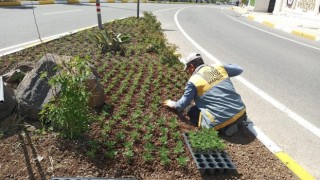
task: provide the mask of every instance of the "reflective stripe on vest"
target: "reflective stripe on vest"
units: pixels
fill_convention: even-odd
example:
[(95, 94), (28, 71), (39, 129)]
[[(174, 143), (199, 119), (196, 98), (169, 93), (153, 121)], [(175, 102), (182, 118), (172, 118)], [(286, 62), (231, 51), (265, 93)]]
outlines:
[(201, 96), (210, 89), (225, 79), (229, 78), (228, 77), (228, 75), (226, 71), (223, 66), (219, 65), (214, 65), (216, 66), (205, 66), (203, 67), (191, 77), (189, 81), (195, 85), (197, 89), (197, 95), (200, 96)]

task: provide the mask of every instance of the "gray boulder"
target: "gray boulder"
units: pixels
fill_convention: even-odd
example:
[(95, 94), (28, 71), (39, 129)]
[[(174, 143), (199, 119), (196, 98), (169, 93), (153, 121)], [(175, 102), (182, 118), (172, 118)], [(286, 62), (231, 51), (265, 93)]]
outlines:
[(0, 102), (0, 120), (4, 120), (7, 117), (12, 114), (15, 109), (17, 105), (17, 101), (14, 95), (14, 92), (5, 84), (3, 84), (3, 92), (4, 102)]
[(49, 79), (56, 74), (57, 70), (55, 69), (57, 60), (61, 57), (51, 54), (47, 54), (41, 58), (35, 65), (34, 69), (27, 73), (23, 79), (18, 86), (16, 92), (16, 98), (18, 102), (18, 107), (17, 111), (22, 117), (26, 117), (33, 120), (39, 120), (39, 115), (38, 115), (42, 108), (44, 104), (48, 102), (52, 98), (54, 94), (51, 88), (48, 83), (48, 78), (40, 78), (41, 72), (46, 72)]
[(34, 63), (30, 62), (20, 62), (22, 63), (18, 63), (14, 69), (7, 73), (3, 75), (3, 78), (4, 82), (9, 83), (7, 84), (19, 83), (23, 77), (24, 77), (27, 72), (31, 71), (34, 67)]
[[(33, 70), (27, 73), (17, 88), (16, 93), (16, 97), (18, 101), (18, 113), (23, 116), (33, 120), (39, 120), (39, 113), (44, 105), (44, 104), (48, 103), (50, 99), (59, 93), (59, 88), (53, 89), (48, 85), (48, 80), (57, 73), (56, 68), (57, 64), (63, 65), (64, 63), (69, 61), (71, 57), (65, 56), (59, 56), (51, 54), (47, 54), (38, 62), (37, 62)], [(91, 108), (95, 108), (104, 105), (104, 92), (99, 82), (97, 72), (92, 68), (93, 73), (89, 79), (87, 80), (86, 84), (92, 95), (90, 98), (89, 105)], [(42, 72), (47, 72), (47, 78), (40, 78)]]

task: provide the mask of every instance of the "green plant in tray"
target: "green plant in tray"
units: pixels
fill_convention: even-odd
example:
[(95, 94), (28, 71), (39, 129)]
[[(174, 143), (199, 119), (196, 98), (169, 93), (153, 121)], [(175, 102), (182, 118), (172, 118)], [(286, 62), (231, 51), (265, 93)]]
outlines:
[(203, 128), (199, 130), (194, 132), (189, 132), (188, 135), (189, 141), (191, 145), (191, 146), (195, 152), (205, 152), (220, 151), (224, 150), (225, 146), (225, 145), (218, 135), (218, 131), (215, 130), (211, 128)]

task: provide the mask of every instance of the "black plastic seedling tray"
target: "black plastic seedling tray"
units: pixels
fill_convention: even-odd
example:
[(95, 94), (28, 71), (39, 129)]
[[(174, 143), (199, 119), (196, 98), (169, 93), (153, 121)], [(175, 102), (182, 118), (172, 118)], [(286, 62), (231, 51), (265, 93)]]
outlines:
[(216, 152), (218, 151), (209, 152), (197, 153), (199, 152), (194, 152), (192, 148), (188, 138), (188, 133), (183, 133), (184, 137), (189, 150), (191, 153), (195, 162), (196, 162), (197, 167), (201, 174), (207, 174), (212, 175), (217, 174), (215, 175), (227, 174), (236, 171), (236, 168), (232, 161), (226, 152), (224, 151)]

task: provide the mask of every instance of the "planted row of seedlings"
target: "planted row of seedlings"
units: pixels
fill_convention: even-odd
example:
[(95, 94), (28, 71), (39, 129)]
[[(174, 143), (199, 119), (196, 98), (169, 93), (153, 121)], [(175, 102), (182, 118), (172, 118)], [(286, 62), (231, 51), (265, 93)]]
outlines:
[[(178, 94), (182, 93), (186, 79), (182, 82), (171, 82), (172, 79), (176, 80), (179, 78), (173, 78), (177, 75), (174, 67), (167, 66), (149, 56), (145, 59), (134, 59), (130, 61), (114, 62), (108, 62), (108, 69), (104, 72), (101, 71), (105, 85), (106, 101), (112, 104), (113, 108), (112, 112), (107, 110), (103, 112), (104, 120), (102, 117), (100, 122), (101, 130), (102, 144), (106, 144), (105, 151), (106, 158), (110, 159), (125, 158), (129, 164), (134, 162), (145, 163), (158, 162), (164, 166), (174, 162), (183, 168), (189, 160), (183, 141), (179, 127), (177, 116), (173, 114), (164, 114), (159, 109), (166, 110), (160, 105), (164, 98), (171, 98)], [(165, 96), (162, 92), (166, 92)]]

